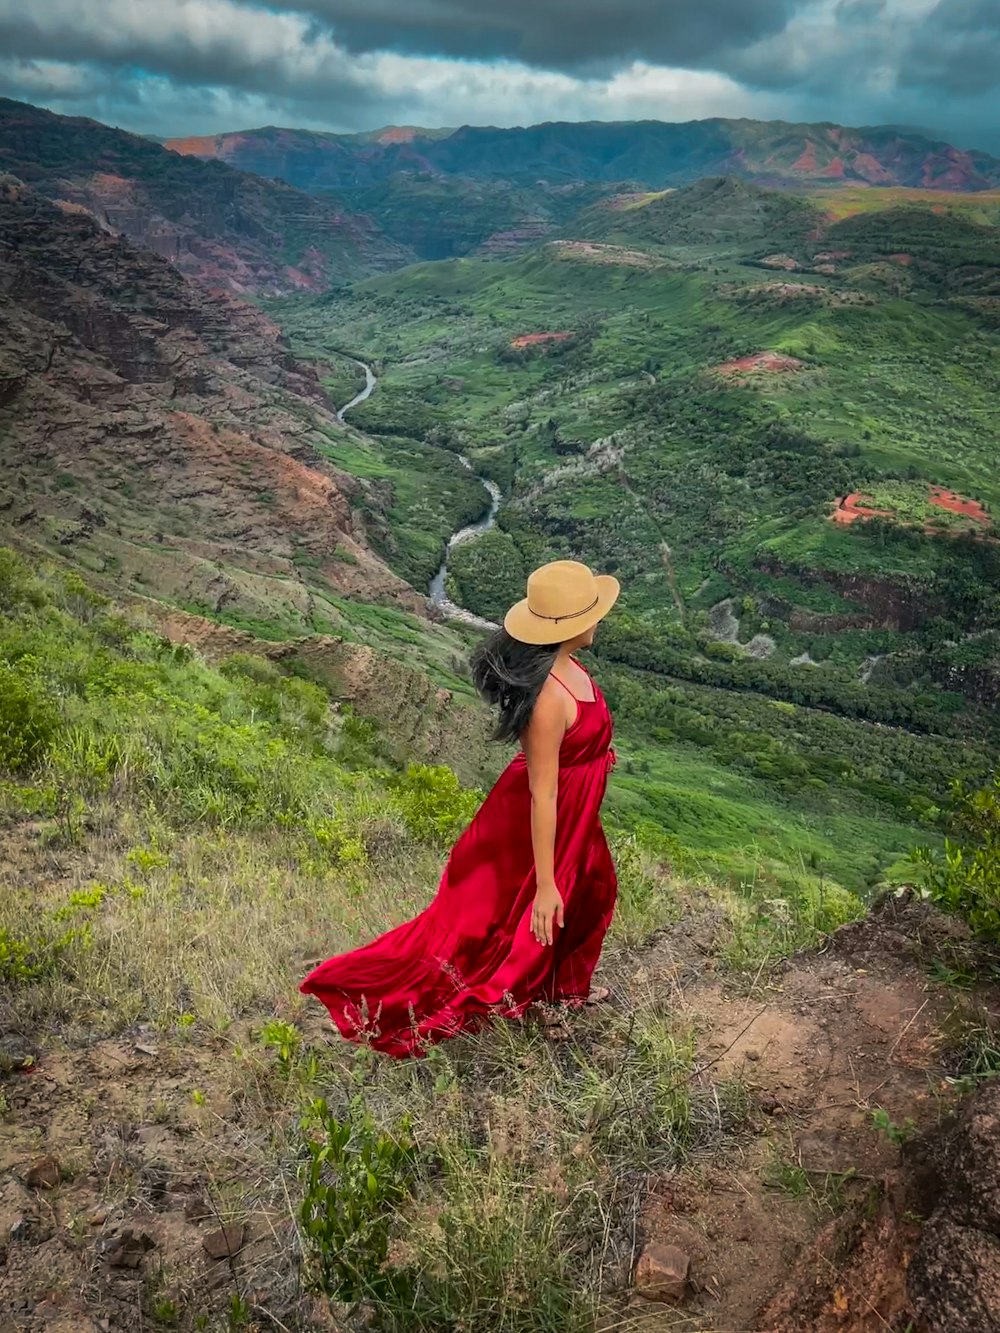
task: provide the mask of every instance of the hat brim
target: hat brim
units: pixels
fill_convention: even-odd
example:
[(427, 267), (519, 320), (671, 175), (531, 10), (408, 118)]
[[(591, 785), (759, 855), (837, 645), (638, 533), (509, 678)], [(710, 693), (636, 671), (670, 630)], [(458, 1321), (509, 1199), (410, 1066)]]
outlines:
[(503, 627), (511, 637), (521, 642), (534, 645), (544, 645), (562, 643), (574, 638), (591, 628), (607, 615), (617, 601), (620, 591), (619, 581), (611, 575), (596, 575), (595, 580), (597, 588), (597, 602), (586, 614), (565, 618), (557, 622), (537, 615), (529, 607), (527, 597), (516, 604), (504, 616)]

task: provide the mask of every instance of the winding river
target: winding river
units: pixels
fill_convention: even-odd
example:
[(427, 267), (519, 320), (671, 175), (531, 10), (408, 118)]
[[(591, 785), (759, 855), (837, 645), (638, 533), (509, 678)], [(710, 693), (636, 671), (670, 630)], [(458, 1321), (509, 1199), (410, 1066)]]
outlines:
[[(502, 497), (499, 487), (491, 480), (475, 474), (489, 496), (489, 504), (482, 518), (454, 532), (447, 544), (441, 565), (429, 584), (429, 599), (448, 617), (482, 629), (496, 628), (493, 623), (475, 615), (450, 600), (445, 592), (449, 556), (454, 548), (489, 531), (494, 525)], [(377, 378), (369, 365), (355, 358), (348, 358), (365, 373), (365, 387), (337, 412), (338, 419), (343, 421), (347, 412), (368, 399), (377, 385)], [(467, 469), (474, 472), (473, 465), (466, 457), (459, 455), (459, 462)]]

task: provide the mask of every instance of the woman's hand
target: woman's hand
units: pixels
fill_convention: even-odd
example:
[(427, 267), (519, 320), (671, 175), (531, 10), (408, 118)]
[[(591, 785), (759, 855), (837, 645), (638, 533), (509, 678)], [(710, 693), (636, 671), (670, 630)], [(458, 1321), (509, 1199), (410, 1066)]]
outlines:
[(537, 886), (533, 907), (531, 929), (537, 941), (544, 946), (552, 946), (554, 938), (554, 927), (557, 923), (561, 929), (564, 924), (564, 909), (563, 900), (554, 882), (546, 884), (541, 884)]

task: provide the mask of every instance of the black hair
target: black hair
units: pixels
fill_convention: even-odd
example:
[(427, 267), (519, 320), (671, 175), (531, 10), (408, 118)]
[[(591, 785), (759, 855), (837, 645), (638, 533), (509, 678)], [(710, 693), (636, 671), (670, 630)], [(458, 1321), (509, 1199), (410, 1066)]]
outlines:
[(471, 663), (473, 682), (479, 695), (499, 710), (498, 722), (493, 739), (500, 741), (516, 741), (529, 723), (539, 694), (553, 666), (561, 644), (537, 645), (527, 644), (513, 638), (501, 627), (492, 633), (473, 653)]

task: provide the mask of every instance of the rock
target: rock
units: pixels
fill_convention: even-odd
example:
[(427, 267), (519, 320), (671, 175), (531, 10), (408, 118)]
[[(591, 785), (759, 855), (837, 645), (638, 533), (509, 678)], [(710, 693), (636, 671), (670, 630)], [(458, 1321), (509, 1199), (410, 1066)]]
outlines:
[(1000, 1327), (1000, 1081), (990, 1080), (971, 1096), (953, 1124), (910, 1152), (915, 1203), (930, 1213), (907, 1270), (907, 1288), (915, 1311), (922, 1319), (927, 1333), (980, 1333)]
[(679, 1303), (687, 1296), (690, 1261), (687, 1253), (672, 1245), (662, 1245), (654, 1242), (646, 1246), (635, 1267), (634, 1290), (645, 1299), (667, 1303)]
[(1000, 1330), (1000, 1240), (984, 1231), (958, 1225), (946, 1217), (935, 1216), (926, 1226), (908, 1269), (907, 1284), (917, 1314), (921, 1316), (927, 1333), (985, 1333), (989, 1330)]
[(204, 1198), (197, 1194), (190, 1197), (185, 1204), (184, 1209), (185, 1218), (192, 1222), (198, 1222), (214, 1216), (212, 1210)]
[(49, 1154), (33, 1162), (26, 1175), (25, 1182), (28, 1188), (35, 1189), (53, 1189), (59, 1184), (61, 1177), (61, 1169), (58, 1160)]
[(92, 1211), (88, 1216), (88, 1224), (93, 1227), (101, 1226), (106, 1221), (110, 1211), (106, 1208), (101, 1207)]
[(246, 1229), (243, 1223), (232, 1223), (208, 1234), (203, 1238), (202, 1245), (209, 1258), (215, 1261), (235, 1256), (244, 1244)]
[(98, 1250), (111, 1267), (128, 1268), (134, 1269), (139, 1266), (145, 1253), (156, 1247), (156, 1241), (148, 1232), (126, 1227), (121, 1233), (106, 1238), (98, 1244)]

